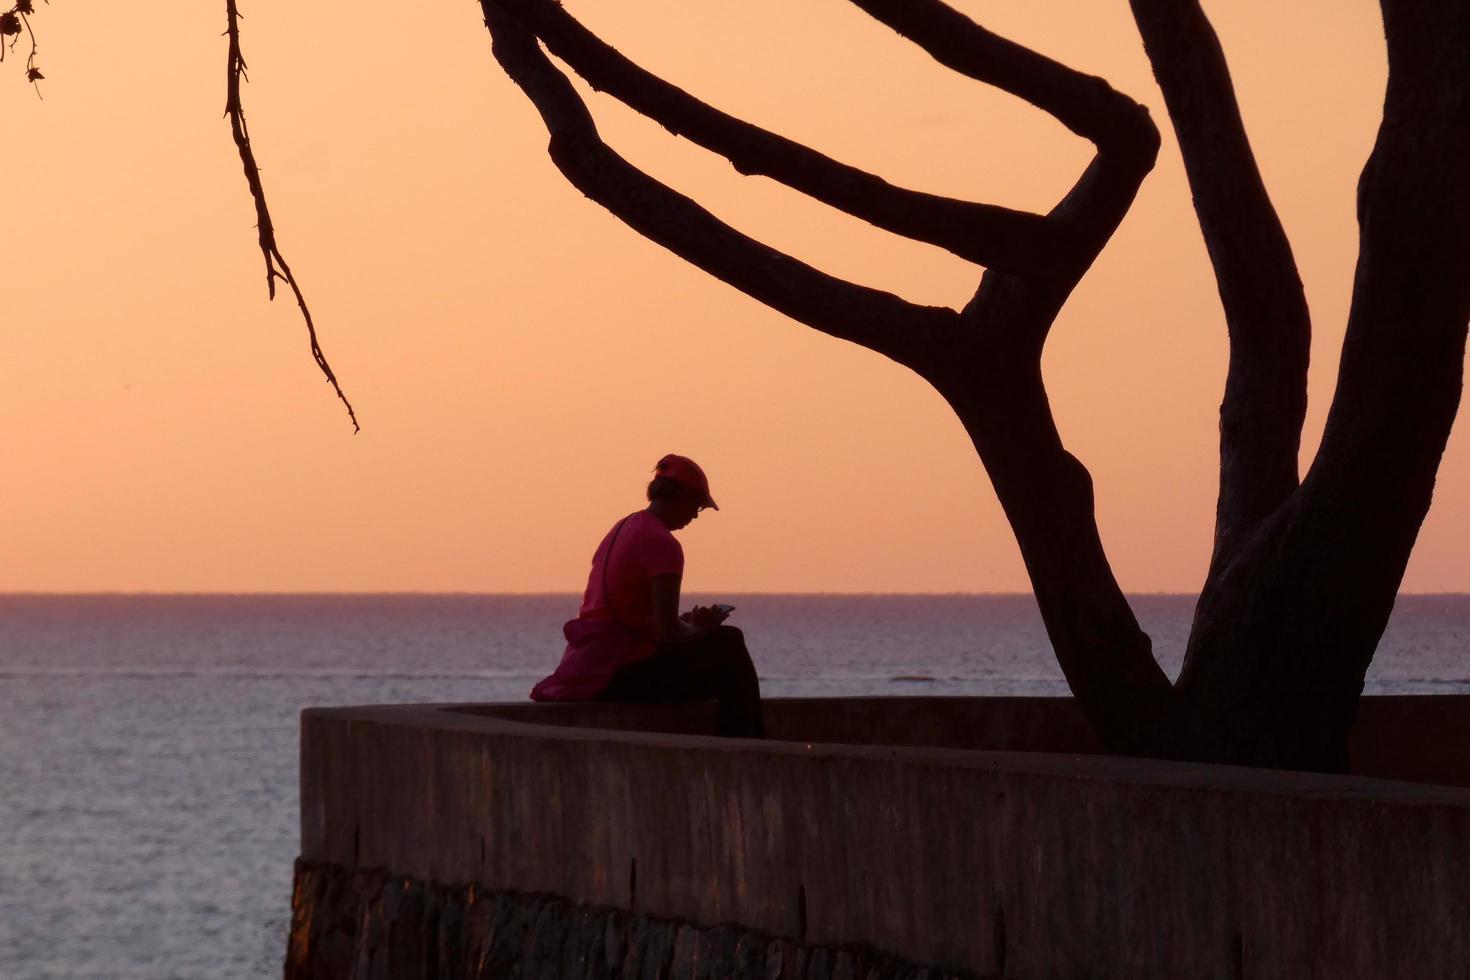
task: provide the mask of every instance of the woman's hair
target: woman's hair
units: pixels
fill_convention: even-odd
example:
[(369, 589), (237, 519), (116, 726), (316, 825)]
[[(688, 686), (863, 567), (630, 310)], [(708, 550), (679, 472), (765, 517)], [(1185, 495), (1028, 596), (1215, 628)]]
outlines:
[(647, 499), (651, 502), (658, 500), (675, 500), (700, 496), (697, 491), (683, 483), (670, 477), (657, 476), (647, 485)]

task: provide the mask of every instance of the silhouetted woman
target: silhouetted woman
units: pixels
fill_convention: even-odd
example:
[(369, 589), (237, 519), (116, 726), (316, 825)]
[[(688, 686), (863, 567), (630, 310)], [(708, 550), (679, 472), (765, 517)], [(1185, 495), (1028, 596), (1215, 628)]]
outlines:
[(608, 532), (596, 551), (578, 617), (564, 624), (567, 647), (555, 672), (535, 685), (530, 697), (545, 701), (585, 701), (670, 702), (717, 699), (716, 729), (724, 736), (764, 737), (758, 680), (740, 629), (722, 625), (731, 608), (697, 606), (681, 616), (677, 611), (684, 563), (682, 548), (671, 532), (687, 527), (705, 508), (716, 509), (704, 471), (689, 458), (671, 454), (660, 459), (647, 490), (648, 507), (624, 517)]

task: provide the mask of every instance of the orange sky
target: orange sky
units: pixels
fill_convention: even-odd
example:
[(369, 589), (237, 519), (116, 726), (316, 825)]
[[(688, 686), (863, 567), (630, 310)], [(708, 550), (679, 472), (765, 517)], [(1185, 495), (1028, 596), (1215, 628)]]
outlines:
[[(1011, 591), (1028, 588), (1014, 542), (972, 448), (941, 398), (905, 369), (786, 320), (645, 241), (570, 188), (545, 158), (545, 133), (526, 100), (494, 65), (476, 3), (331, 5), (242, 0), (249, 120), (284, 248), (316, 310), (323, 344), (365, 426), (357, 437), (311, 360), (293, 307), (266, 303), (250, 203), (224, 119), (223, 2), (136, 6), (58, 1), (38, 13), (45, 101), (37, 101), (9, 57), (0, 69), (0, 112), (4, 118), (2, 453), (6, 463), (0, 590), (579, 590), (597, 537), (634, 506), (656, 457), (677, 450), (703, 462), (723, 509), (684, 531), (690, 590)], [(929, 190), (1037, 210), (1050, 206), (1087, 162), (1091, 148), (1027, 105), (947, 72), (840, 0), (620, 0), (615, 4), (568, 0), (570, 9), (628, 54), (710, 102), (893, 180)], [(1120, 580), (1128, 591), (1197, 590), (1209, 554), (1225, 339), (1219, 304), (1170, 133), (1134, 210), (1058, 321), (1044, 364), (1062, 435), (1096, 478), (1099, 522)], [(1353, 187), (1375, 132), (1385, 70), (1376, 3), (1322, 0), (1292, 5), (1211, 2), (1265, 175), (1294, 243), (1316, 322), (1307, 451), (1315, 446), (1335, 375), (1356, 246)], [(831, 272), (927, 302), (963, 303), (979, 273), (946, 253), (885, 235), (727, 165), (598, 96), (593, 107), (613, 145), (733, 223)], [(992, 28), (1111, 81), (1165, 115), (1124, 2), (970, 2), (959, 6)], [(1404, 585), (1411, 591), (1470, 591), (1470, 453), (1462, 424), (1450, 444), (1433, 508)]]

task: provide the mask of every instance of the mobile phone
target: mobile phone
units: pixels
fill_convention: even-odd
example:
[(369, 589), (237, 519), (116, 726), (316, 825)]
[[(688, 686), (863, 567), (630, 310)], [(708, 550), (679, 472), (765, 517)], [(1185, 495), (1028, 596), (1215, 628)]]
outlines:
[(712, 608), (728, 616), (735, 609), (734, 605), (722, 603), (717, 603), (712, 605)]

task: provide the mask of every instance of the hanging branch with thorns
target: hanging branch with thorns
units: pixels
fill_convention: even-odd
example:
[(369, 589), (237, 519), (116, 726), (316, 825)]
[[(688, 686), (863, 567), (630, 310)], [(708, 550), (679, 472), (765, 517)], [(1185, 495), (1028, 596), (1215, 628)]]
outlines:
[(45, 77), (36, 65), (36, 57), (38, 50), (38, 42), (30, 20), (34, 12), (34, 0), (17, 0), (11, 8), (0, 15), (0, 62), (4, 61), (7, 51), (13, 52), (18, 43), (23, 32), (29, 38), (30, 46), (26, 64), (26, 80), (32, 84), (39, 99), (40, 93), (38, 82)]
[(361, 431), (353, 407), (340, 386), (320, 347), (313, 319), (300, 286), (279, 249), (261, 181), (259, 168), (252, 149), (240, 94), (241, 83), (246, 77), (247, 66), (241, 53), (239, 38), (239, 16), (236, 0), (226, 0), (228, 49), (228, 69), (226, 114), (230, 119), (233, 138), (239, 152), (247, 182), (255, 204), (260, 248), (265, 261), (269, 298), (274, 299), (277, 279), (286, 283), (292, 291), (307, 327), (312, 357), (346, 408), (355, 432)]

